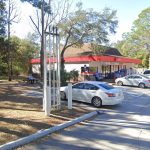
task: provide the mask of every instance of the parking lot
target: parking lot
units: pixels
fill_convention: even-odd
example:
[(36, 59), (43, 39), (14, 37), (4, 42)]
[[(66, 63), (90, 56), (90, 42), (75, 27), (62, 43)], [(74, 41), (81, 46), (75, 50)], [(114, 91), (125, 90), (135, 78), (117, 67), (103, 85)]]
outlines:
[[(58, 134), (53, 134), (45, 140), (39, 142), (41, 143), (31, 144), (30, 146), (26, 146), (25, 149), (40, 149), (51, 149), (55, 150), (56, 149), (63, 150), (70, 149), (75, 150), (79, 149), (84, 150), (82, 149), (95, 150), (101, 149), (112, 150), (122, 150), (126, 149), (135, 150), (149, 150), (150, 144), (150, 89), (143, 89), (139, 88), (122, 86), (122, 90), (124, 91), (125, 98), (122, 104), (114, 106), (104, 106), (100, 109), (103, 113), (98, 116), (93, 120), (86, 122), (84, 126), (73, 128), (66, 129)], [(82, 103), (73, 103), (79, 105), (85, 105), (83, 106), (91, 108), (91, 105), (86, 105)]]

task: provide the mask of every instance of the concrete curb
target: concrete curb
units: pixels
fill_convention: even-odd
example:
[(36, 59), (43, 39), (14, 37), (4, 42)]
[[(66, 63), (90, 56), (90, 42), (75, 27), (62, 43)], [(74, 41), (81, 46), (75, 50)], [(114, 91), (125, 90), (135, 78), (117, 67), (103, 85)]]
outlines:
[(22, 146), (38, 139), (52, 133), (63, 129), (78, 123), (85, 120), (90, 118), (101, 113), (100, 111), (96, 111), (89, 113), (82, 116), (78, 118), (74, 119), (71, 121), (69, 121), (66, 123), (61, 124), (54, 127), (43, 130), (39, 130), (37, 133), (30, 135), (26, 137), (21, 138), (15, 141), (10, 142), (0, 146), (0, 150), (8, 150), (16, 148), (20, 146)]

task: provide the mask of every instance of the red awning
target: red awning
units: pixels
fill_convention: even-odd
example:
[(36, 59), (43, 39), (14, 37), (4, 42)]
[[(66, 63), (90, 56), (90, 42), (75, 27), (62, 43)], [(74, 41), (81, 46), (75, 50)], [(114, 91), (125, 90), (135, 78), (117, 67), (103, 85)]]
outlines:
[[(139, 59), (129, 58), (125, 57), (111, 56), (81, 56), (77, 57), (70, 57), (64, 58), (65, 62), (68, 63), (77, 63), (75, 62), (79, 63), (79, 62), (81, 63), (94, 61), (109, 62), (117, 62), (128, 63), (141, 64), (142, 61)], [(40, 58), (35, 58), (31, 60), (31, 64), (39, 64), (40, 62)], [(47, 64), (50, 60), (52, 62), (56, 62), (56, 60), (54, 59), (47, 59)]]

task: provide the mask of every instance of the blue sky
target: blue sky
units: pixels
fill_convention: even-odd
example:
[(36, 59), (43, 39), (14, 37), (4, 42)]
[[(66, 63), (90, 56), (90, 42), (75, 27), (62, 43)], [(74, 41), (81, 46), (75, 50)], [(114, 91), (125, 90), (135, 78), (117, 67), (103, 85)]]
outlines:
[[(150, 0), (80, 0), (83, 3), (83, 8), (92, 8), (97, 11), (101, 11), (103, 8), (108, 7), (114, 10), (117, 10), (117, 15), (119, 23), (118, 25), (117, 34), (110, 36), (111, 42), (116, 42), (117, 40), (121, 40), (122, 34), (122, 33), (127, 32), (129, 32), (133, 23), (133, 21), (137, 19), (140, 12), (148, 7), (150, 7)], [(29, 18), (29, 14), (30, 16), (33, 12), (32, 7), (27, 3), (23, 3), (23, 4), (18, 0), (14, 0), (18, 2), (18, 7), (21, 11), (21, 20), (19, 24), (15, 24), (12, 31), (12, 34), (14, 34), (22, 38), (23, 38), (28, 34), (26, 33), (31, 32), (32, 29), (33, 31), (33, 28), (31, 28), (31, 24), (32, 24)], [(74, 0), (75, 2), (80, 1), (78, 0)]]
[(150, 6), (150, 0), (81, 0), (83, 3), (84, 8), (92, 8), (96, 10), (97, 11), (98, 11), (104, 8), (104, 7), (108, 7), (112, 9), (117, 10), (118, 13), (117, 14), (120, 19), (125, 19), (129, 20), (136, 19), (139, 13), (144, 9)]
[(122, 33), (130, 31), (134, 21), (135, 20), (137, 19), (139, 14), (140, 14), (142, 10), (147, 9), (145, 8), (150, 7), (150, 0), (81, 0), (82, 3), (84, 8), (92, 8), (97, 11), (101, 11), (103, 8), (108, 7), (114, 10), (117, 10), (117, 15), (119, 23), (118, 25), (117, 34), (110, 37), (112, 42), (116, 42), (116, 41), (121, 39), (122, 35)]

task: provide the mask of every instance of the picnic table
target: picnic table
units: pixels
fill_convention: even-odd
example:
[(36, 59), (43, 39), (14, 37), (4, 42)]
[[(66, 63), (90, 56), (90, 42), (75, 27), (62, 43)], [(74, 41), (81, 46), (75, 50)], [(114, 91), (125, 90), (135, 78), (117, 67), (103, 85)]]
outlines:
[(27, 78), (27, 82), (33, 84), (38, 82), (38, 79), (34, 77), (31, 75), (30, 74)]

